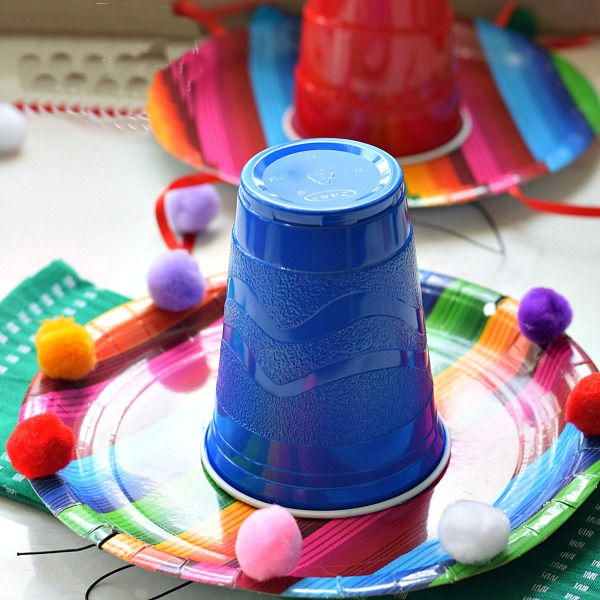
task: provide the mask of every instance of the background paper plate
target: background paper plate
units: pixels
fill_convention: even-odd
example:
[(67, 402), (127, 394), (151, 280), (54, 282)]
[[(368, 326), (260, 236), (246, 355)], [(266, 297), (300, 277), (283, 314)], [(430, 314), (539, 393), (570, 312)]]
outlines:
[[(463, 114), (471, 124), (460, 146), (440, 156), (400, 159), (405, 175), (409, 206), (431, 206), (470, 201), (482, 196), (504, 192), (508, 188), (557, 170), (569, 164), (587, 148), (600, 129), (600, 105), (595, 91), (582, 74), (559, 55), (550, 53), (518, 34), (483, 21), (455, 21), (454, 28)], [(241, 169), (248, 159), (266, 147), (289, 141), (294, 134), (288, 129), (293, 102), (293, 69), (297, 59), (300, 19), (264, 6), (254, 13), (248, 28), (210, 39), (157, 73), (149, 92), (148, 112), (153, 133), (166, 150), (194, 167), (215, 173), (227, 181), (237, 184)]]
[[(76, 458), (55, 476), (32, 480), (33, 487), (52, 512), (71, 529), (130, 563), (185, 579), (294, 597), (337, 597), (389, 594), (451, 582), (508, 562), (538, 544), (567, 519), (597, 485), (600, 478), (600, 439), (586, 438), (563, 420), (563, 404), (576, 381), (596, 369), (584, 352), (565, 335), (544, 351), (521, 336), (516, 321), (516, 301), (476, 285), (427, 272), (420, 272), (437, 403), (452, 436), (452, 454), (447, 470), (433, 487), (407, 503), (366, 516), (332, 520), (299, 519), (304, 542), (301, 560), (289, 577), (260, 584), (242, 575), (234, 555), (235, 534), (242, 522), (254, 509), (220, 492), (203, 471), (200, 458), (203, 430), (212, 415), (225, 286), (215, 280), (203, 305), (185, 313), (168, 313), (155, 308), (149, 299), (135, 301), (108, 312), (88, 325), (96, 340), (99, 362), (91, 376), (77, 383), (54, 381), (38, 374), (32, 382), (21, 410), (20, 419), (44, 412), (55, 412), (76, 431)], [(488, 565), (469, 567), (457, 564), (442, 550), (436, 535), (438, 518), (446, 505), (461, 497), (494, 503), (509, 515), (512, 529), (509, 548)]]

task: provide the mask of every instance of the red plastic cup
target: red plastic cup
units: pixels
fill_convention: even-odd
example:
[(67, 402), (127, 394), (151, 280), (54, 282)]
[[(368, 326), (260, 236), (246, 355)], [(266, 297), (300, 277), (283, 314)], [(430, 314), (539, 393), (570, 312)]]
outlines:
[(434, 149), (452, 139), (461, 129), (456, 60), (454, 54), (452, 31), (453, 12), (448, 0), (309, 0), (304, 8), (299, 60), (295, 73), (295, 107), (294, 126), (303, 137), (342, 137), (364, 141), (383, 148), (396, 156), (406, 156)]

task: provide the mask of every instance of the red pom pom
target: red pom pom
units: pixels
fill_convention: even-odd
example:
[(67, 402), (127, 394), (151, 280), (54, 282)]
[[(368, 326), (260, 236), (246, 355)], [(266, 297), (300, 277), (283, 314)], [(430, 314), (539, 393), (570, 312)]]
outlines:
[(595, 372), (580, 380), (572, 390), (567, 400), (565, 414), (566, 420), (576, 426), (580, 431), (586, 435), (600, 435), (600, 372)]
[(70, 462), (75, 444), (74, 432), (57, 416), (51, 413), (34, 416), (19, 423), (7, 440), (6, 451), (14, 468), (29, 479), (51, 475), (63, 468)]

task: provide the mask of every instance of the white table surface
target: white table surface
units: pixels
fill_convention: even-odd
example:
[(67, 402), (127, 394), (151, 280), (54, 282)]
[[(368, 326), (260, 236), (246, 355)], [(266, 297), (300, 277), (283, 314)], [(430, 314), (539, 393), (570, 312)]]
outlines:
[[(144, 296), (146, 268), (164, 248), (153, 217), (154, 198), (170, 181), (190, 170), (160, 149), (149, 133), (129, 133), (59, 116), (30, 116), (27, 142), (20, 156), (0, 160), (0, 297), (53, 259), (62, 258), (94, 283), (133, 297)], [(600, 220), (539, 214), (531, 211), (506, 195), (482, 201), (500, 229), (507, 250), (504, 257), (479, 248), (463, 240), (420, 225), (415, 226), (419, 265), (423, 268), (461, 277), (519, 298), (533, 285), (551, 286), (565, 295), (574, 307), (574, 319), (568, 333), (600, 364)], [(100, 575), (125, 564), (107, 553), (93, 549), (77, 554), (17, 557), (16, 552), (76, 547), (87, 543), (49, 515), (0, 496), (0, 599), (82, 599), (87, 586)], [(576, 164), (525, 187), (528, 193), (550, 199), (600, 205), (600, 144), (596, 143)], [(112, 577), (93, 591), (91, 598), (116, 600), (147, 598), (180, 583), (174, 579), (134, 567)], [(224, 212), (197, 244), (194, 253), (205, 273), (227, 270), (229, 235), (235, 208), (235, 189), (223, 185)], [(495, 238), (474, 206), (466, 205), (445, 208), (412, 210), (413, 219), (454, 229), (484, 244), (496, 246)], [(257, 598), (255, 594), (193, 584), (171, 596), (180, 600), (195, 598)], [(587, 48), (569, 51), (569, 55), (600, 89), (600, 43)]]

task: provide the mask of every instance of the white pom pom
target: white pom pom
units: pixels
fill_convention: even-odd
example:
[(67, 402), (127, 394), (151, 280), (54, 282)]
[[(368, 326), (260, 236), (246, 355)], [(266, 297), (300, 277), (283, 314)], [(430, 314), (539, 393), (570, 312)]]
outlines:
[(18, 109), (9, 103), (0, 103), (0, 154), (12, 154), (18, 152), (24, 140), (26, 127), (26, 119)]
[(510, 523), (508, 518), (502, 510), (481, 502), (461, 500), (447, 507), (442, 514), (438, 527), (438, 533), (441, 544), (448, 554), (457, 561), (466, 564), (474, 564), (486, 562), (504, 550), (508, 544), (510, 532)]

